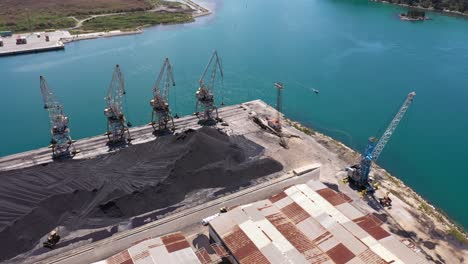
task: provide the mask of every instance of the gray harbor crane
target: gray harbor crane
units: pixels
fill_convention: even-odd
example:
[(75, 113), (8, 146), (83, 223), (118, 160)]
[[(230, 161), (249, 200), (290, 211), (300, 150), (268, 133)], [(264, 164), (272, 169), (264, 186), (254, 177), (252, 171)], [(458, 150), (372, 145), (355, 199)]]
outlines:
[[(155, 84), (153, 88), (153, 97), (150, 102), (152, 109), (152, 119), (150, 125), (152, 125), (154, 129), (160, 132), (164, 131), (168, 129), (168, 123), (171, 122), (171, 126), (170, 129), (174, 131), (175, 127), (173, 117), (170, 110), (169, 103), (169, 90), (171, 85), (175, 87), (175, 81), (172, 66), (168, 58), (165, 58), (164, 62)], [(160, 85), (163, 80), (163, 86)]]
[(104, 110), (104, 114), (107, 119), (107, 130), (106, 134), (109, 140), (109, 144), (124, 143), (132, 141), (128, 127), (132, 125), (128, 122), (127, 122), (123, 111), (124, 103), (124, 97), (126, 93), (125, 88), (123, 76), (121, 71), (119, 65), (116, 65), (113, 74), (112, 79), (108, 91), (107, 95), (105, 98), (106, 103), (106, 107)]
[(52, 150), (54, 160), (56, 158), (70, 157), (78, 153), (74, 145), (70, 135), (70, 130), (68, 126), (69, 122), (68, 117), (64, 113), (62, 104), (58, 102), (48, 86), (44, 77), (40, 75), (40, 87), (43, 100), (44, 104), (44, 109), (46, 109), (49, 115), (50, 125), (51, 126), (50, 131), (51, 135), (50, 146), (49, 146)]
[[(202, 122), (218, 121), (219, 119), (217, 108), (215, 104), (214, 96), (215, 82), (217, 75), (218, 71), (222, 82), (223, 78), (223, 71), (221, 63), (216, 50), (214, 50), (212, 55), (199, 81), (200, 85), (196, 93), (197, 102), (196, 103), (196, 110), (195, 114), (200, 120)], [(207, 83), (205, 81), (205, 77), (210, 69), (211, 74)]]

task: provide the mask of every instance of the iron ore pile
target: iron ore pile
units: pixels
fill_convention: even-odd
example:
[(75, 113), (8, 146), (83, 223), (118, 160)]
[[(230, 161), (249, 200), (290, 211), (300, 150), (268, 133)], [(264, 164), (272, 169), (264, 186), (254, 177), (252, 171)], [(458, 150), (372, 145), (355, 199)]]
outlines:
[[(155, 140), (144, 144), (132, 145), (120, 151), (85, 160), (68, 160), (0, 173), (0, 243), (2, 247), (0, 254), (0, 260), (4, 260), (37, 246), (41, 238), (57, 226), (62, 226), (68, 230), (75, 230), (107, 227), (134, 216), (159, 209), (166, 208), (184, 201), (190, 201), (190, 196), (196, 196), (197, 192), (217, 188), (231, 189), (241, 185), (246, 185), (262, 177), (283, 170), (282, 166), (279, 162), (263, 155), (263, 148), (241, 136), (228, 136), (215, 128), (203, 127), (197, 130), (187, 130), (178, 134), (159, 137)], [(210, 199), (203, 194), (204, 199)]]

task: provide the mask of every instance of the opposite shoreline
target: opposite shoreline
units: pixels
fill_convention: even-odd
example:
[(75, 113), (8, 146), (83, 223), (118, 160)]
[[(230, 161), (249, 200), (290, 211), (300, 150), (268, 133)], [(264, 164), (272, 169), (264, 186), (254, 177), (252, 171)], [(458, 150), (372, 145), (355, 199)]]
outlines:
[(428, 11), (441, 13), (441, 14), (457, 16), (468, 17), (468, 14), (457, 11), (449, 10), (448, 9), (442, 10), (438, 10), (430, 7), (428, 8), (420, 6), (414, 6), (406, 4), (397, 3), (393, 3), (388, 1), (382, 0), (369, 0), (372, 2), (376, 2), (386, 4), (397, 5), (402, 7), (418, 9)]

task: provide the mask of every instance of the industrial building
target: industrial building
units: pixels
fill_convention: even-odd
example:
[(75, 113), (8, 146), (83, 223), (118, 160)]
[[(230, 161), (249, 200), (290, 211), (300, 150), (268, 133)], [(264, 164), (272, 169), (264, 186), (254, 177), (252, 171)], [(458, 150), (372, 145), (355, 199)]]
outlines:
[(142, 241), (123, 251), (102, 261), (96, 262), (94, 264), (136, 264), (166, 263), (171, 263), (175, 264), (180, 263), (202, 263), (198, 260), (197, 256), (190, 246), (184, 235), (179, 232), (160, 237), (152, 238)]
[(268, 199), (249, 204), (236, 207), (209, 222), (209, 230), (210, 238), (218, 244), (223, 245), (230, 255), (229, 260), (233, 263), (365, 263), (427, 263), (420, 253), (409, 240), (401, 241), (382, 226), (383, 222), (377, 215), (365, 213), (353, 205), (352, 199), (342, 193), (338, 193), (317, 181), (310, 181), (305, 184), (294, 185)]

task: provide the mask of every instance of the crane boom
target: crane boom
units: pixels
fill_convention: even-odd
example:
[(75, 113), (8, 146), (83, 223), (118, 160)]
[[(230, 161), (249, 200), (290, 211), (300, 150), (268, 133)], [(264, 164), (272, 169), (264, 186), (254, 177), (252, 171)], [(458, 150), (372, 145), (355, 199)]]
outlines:
[(40, 75), (40, 87), (45, 109), (47, 110), (49, 116), (50, 126), (51, 139), (50, 141), (53, 154), (53, 158), (57, 158), (71, 155), (77, 152), (74, 147), (73, 142), (70, 135), (70, 130), (68, 126), (69, 121), (68, 117), (64, 114), (63, 107), (56, 99), (49, 87), (44, 77)]
[[(217, 76), (218, 70), (222, 81), (224, 77), (222, 66), (220, 59), (216, 50), (214, 50), (212, 55), (199, 80), (199, 87), (196, 93), (197, 102), (196, 105), (196, 110), (195, 114), (200, 118), (200, 122), (207, 124), (215, 122), (219, 120), (217, 109), (215, 105), (214, 98), (215, 81)], [(207, 85), (204, 80), (204, 79), (210, 69), (211, 69), (211, 75)], [(216, 115), (213, 119), (213, 111), (216, 111)]]
[[(204, 71), (199, 81), (200, 85), (200, 87), (205, 86), (206, 86), (210, 92), (214, 92), (214, 83), (216, 78), (217, 70), (218, 68), (220, 73), (221, 79), (224, 77), (223, 70), (218, 54), (216, 50), (214, 50), (209, 62), (206, 66)], [(211, 70), (211, 77), (209, 81), (209, 85), (207, 86), (204, 83), (204, 79), (211, 65), (212, 69)], [(214, 60), (214, 65), (213, 63)]]
[[(175, 126), (169, 105), (169, 90), (171, 85), (174, 86), (176, 85), (172, 66), (168, 58), (165, 58), (161, 69), (153, 88), (153, 97), (150, 102), (152, 109), (152, 119), (150, 124), (156, 131), (156, 122), (158, 126), (157, 130), (160, 132), (167, 130), (167, 125), (171, 120), (172, 126), (172, 130), (174, 130)], [(165, 81), (164, 82), (161, 88), (161, 81)]]
[(373, 191), (373, 187), (369, 185), (368, 179), (372, 164), (372, 162), (377, 160), (385, 146), (394, 132), (399, 123), (402, 119), (413, 101), (413, 99), (416, 94), (414, 91), (408, 94), (406, 99), (380, 139), (377, 142), (377, 139), (373, 137), (370, 138), (368, 144), (362, 157), (359, 165), (355, 165), (347, 168), (348, 172), (348, 179), (355, 183), (360, 187), (369, 191)]
[(129, 129), (128, 130), (129, 123), (126, 122), (126, 119), (123, 111), (124, 97), (126, 93), (125, 88), (124, 79), (119, 65), (116, 65), (113, 74), (106, 98), (106, 107), (103, 114), (107, 117), (107, 134), (110, 144), (125, 142), (131, 140)]
[(377, 160), (385, 146), (394, 132), (399, 123), (402, 119), (413, 101), (413, 99), (416, 94), (415, 92), (410, 92), (412, 93), (409, 93), (405, 101), (389, 125), (384, 133), (375, 146), (375, 147), (372, 152), (372, 160), (375, 161)]

